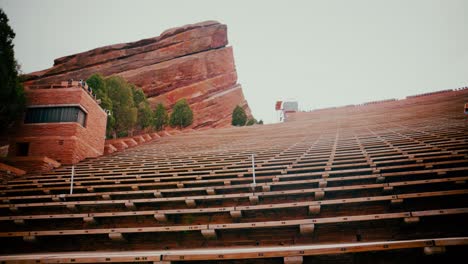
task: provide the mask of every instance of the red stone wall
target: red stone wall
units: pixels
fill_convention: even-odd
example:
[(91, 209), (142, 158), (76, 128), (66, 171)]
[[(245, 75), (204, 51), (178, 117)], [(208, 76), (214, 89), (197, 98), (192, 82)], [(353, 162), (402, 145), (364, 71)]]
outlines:
[(96, 157), (102, 155), (104, 150), (105, 132), (107, 119), (106, 114), (88, 93), (79, 87), (72, 88), (50, 89), (35, 89), (26, 91), (28, 106), (63, 105), (80, 105), (87, 113), (85, 128), (77, 123), (72, 122), (62, 123), (46, 123), (26, 124), (22, 123), (17, 125), (15, 136), (11, 142), (9, 156), (15, 156), (16, 152), (16, 142), (30, 142), (29, 151), (28, 156), (46, 156), (65, 164), (75, 163), (87, 157)]
[(228, 47), (227, 26), (215, 21), (207, 21), (201, 23), (193, 24), (167, 30), (159, 36), (142, 40), (135, 42), (112, 45), (56, 59), (53, 67), (27, 75), (27, 84), (48, 84), (70, 79), (85, 79), (95, 73), (100, 73), (106, 76), (115, 75), (121, 76), (142, 89), (148, 97), (153, 109), (157, 103), (163, 103), (169, 111), (175, 102), (183, 98), (187, 99), (194, 112), (194, 122), (190, 128), (231, 126), (232, 111), (236, 105), (242, 105), (250, 117), (250, 110), (242, 92), (242, 87), (237, 82), (237, 76), (232, 47)]

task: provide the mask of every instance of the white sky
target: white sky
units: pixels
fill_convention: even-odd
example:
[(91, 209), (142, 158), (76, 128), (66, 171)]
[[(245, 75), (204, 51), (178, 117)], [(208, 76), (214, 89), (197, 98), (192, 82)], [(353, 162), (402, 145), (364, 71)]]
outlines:
[(78, 0), (74, 1), (48, 0), (27, 1), (19, 0), (0, 0), (0, 7), (4, 9), (16, 34), (15, 43), (16, 57), (25, 73), (51, 67), (55, 58), (80, 52), (106, 45), (133, 41), (158, 35), (166, 29), (207, 20), (216, 20), (228, 25), (229, 42), (233, 47), (239, 81), (255, 117), (269, 123), (275, 121), (274, 103), (278, 100), (296, 99), (304, 110), (393, 98), (438, 90), (468, 86), (468, 1), (458, 0), (424, 0), (310, 1), (232, 1), (208, 0), (188, 1), (177, 0), (149, 1), (98, 1)]

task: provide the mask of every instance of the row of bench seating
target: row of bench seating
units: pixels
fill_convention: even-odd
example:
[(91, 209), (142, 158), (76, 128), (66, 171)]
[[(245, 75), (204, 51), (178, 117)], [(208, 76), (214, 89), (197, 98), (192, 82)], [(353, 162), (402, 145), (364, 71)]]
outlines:
[[(0, 204), (0, 208), (6, 208), (14, 212), (18, 211), (20, 208), (35, 207), (47, 207), (58, 206), (70, 208), (76, 211), (76, 206), (91, 205), (96, 206), (109, 204), (116, 205), (123, 205), (130, 209), (136, 208), (136, 204), (155, 203), (164, 203), (185, 201), (185, 204), (189, 207), (195, 207), (197, 201), (216, 200), (248, 198), (251, 204), (257, 204), (260, 197), (270, 197), (299, 194), (302, 195), (308, 194), (314, 197), (315, 200), (322, 200), (326, 194), (339, 192), (354, 191), (358, 190), (362, 191), (375, 189), (383, 191), (392, 192), (394, 188), (401, 186), (424, 185), (451, 182), (457, 184), (465, 185), (467, 177), (450, 178), (426, 180), (420, 180), (390, 183), (379, 183), (359, 185), (352, 185), (332, 187), (325, 187), (328, 181), (313, 181), (319, 184), (318, 188), (307, 188), (275, 191), (270, 189), (272, 185), (262, 185), (270, 187), (262, 188), (262, 192), (231, 193), (233, 194), (216, 194), (214, 189), (205, 189), (208, 195), (168, 197), (162, 197), (162, 192), (154, 192), (150, 193), (156, 198), (125, 199), (121, 200), (111, 199), (110, 195), (102, 197), (102, 200), (90, 200), (64, 201), (66, 196), (62, 197), (58, 196), (53, 197), (53, 202), (20, 203)], [(302, 185), (307, 182), (303, 181), (297, 184)], [(248, 188), (252, 185), (248, 185), (243, 188)]]
[[(169, 187), (174, 187), (182, 188), (187, 185), (205, 185), (209, 186), (222, 184), (229, 185), (237, 183), (240, 184), (253, 181), (249, 176), (253, 173), (249, 172), (245, 174), (233, 174), (197, 176), (188, 176), (183, 178), (168, 177), (147, 177), (137, 176), (133, 179), (107, 180), (103, 179), (100, 181), (78, 181), (74, 182), (76, 190), (92, 188), (94, 189), (105, 188), (120, 188), (124, 187), (133, 188), (137, 185), (141, 187), (151, 187), (154, 189), (165, 189)], [(375, 168), (369, 168), (342, 170), (326, 171), (318, 171), (309, 174), (314, 175), (320, 175), (324, 178), (333, 177), (336, 175), (374, 174), (382, 174), (388, 172), (408, 169), (410, 173), (414, 170), (446, 168), (452, 166), (460, 165), (462, 166), (468, 164), (468, 159), (455, 159), (457, 160), (447, 161), (425, 163), (424, 162), (406, 165), (400, 165)], [(7, 188), (0, 191), (4, 195), (11, 192), (23, 192), (31, 190), (37, 190), (37, 188), (21, 188), (22, 186), (43, 188), (46, 193), (52, 190), (65, 192), (69, 190), (70, 186), (70, 180), (65, 178), (63, 183), (41, 183), (37, 182), (26, 185), (17, 185), (13, 184), (5, 187)], [(288, 171), (282, 171), (278, 176), (257, 176), (258, 181), (270, 181), (282, 177), (281, 175), (288, 174)], [(256, 175), (261, 175), (273, 173), (276, 171), (256, 171)], [(294, 172), (299, 173), (304, 171), (297, 170)], [(219, 176), (227, 176), (220, 179)], [(169, 181), (175, 178), (177, 181)], [(101, 185), (92, 185), (97, 183)], [(307, 171), (308, 169), (301, 169)]]
[[(462, 99), (448, 93), (437, 97), (445, 100), (431, 102), (432, 115), (426, 115), (428, 102), (418, 101), (415, 105), (398, 102), (380, 104), (386, 111), (372, 105), (353, 109), (345, 114), (339, 109), (325, 111), (320, 115), (312, 113), (298, 117), (296, 122), (282, 124), (180, 133), (95, 159), (84, 160), (75, 166), (75, 194), (69, 195), (70, 167), (63, 167), (47, 173), (24, 176), (0, 186), (0, 224), (0, 240), (5, 246), (0, 249), (3, 254), (57, 251), (56, 260), (75, 262), (181, 261), (270, 258), (282, 257), (284, 263), (294, 263), (309, 255), (420, 247), (429, 252), (443, 251), (445, 246), (466, 245), (467, 231), (462, 227), (467, 218), (468, 145), (466, 124), (452, 105)], [(105, 258), (85, 257), (78, 254), (64, 255), (64, 251), (104, 250), (108, 251), (161, 249), (166, 251), (117, 255), (110, 254)], [(252, 186), (253, 177), (250, 156), (253, 152), (255, 156), (256, 185)], [(265, 245), (276, 245), (275, 249), (261, 251)], [(0, 261), (13, 261), (11, 257), (0, 255)], [(365, 243), (347, 246), (342, 242), (361, 242)], [(239, 246), (250, 246), (249, 250), (240, 250)], [(209, 248), (210, 252), (200, 252), (201, 248)], [(325, 247), (320, 243), (335, 243)], [(28, 259), (23, 255), (16, 260)], [(192, 254), (188, 250), (200, 251)]]
[(217, 207), (180, 209), (150, 210), (140, 211), (140, 210), (112, 212), (94, 213), (55, 214), (39, 215), (26, 215), (0, 216), (0, 221), (14, 221), (15, 224), (24, 225), (26, 220), (53, 219), (70, 219), (77, 218), (81, 219), (85, 222), (95, 221), (102, 217), (116, 217), (149, 216), (153, 216), (160, 222), (167, 222), (167, 215), (194, 214), (221, 213), (229, 213), (234, 218), (241, 218), (244, 211), (272, 210), (286, 208), (298, 208), (300, 207), (307, 208), (310, 215), (316, 215), (320, 213), (322, 207), (332, 205), (358, 204), (380, 202), (387, 202), (392, 205), (397, 205), (401, 204), (408, 199), (457, 195), (468, 195), (468, 189), (454, 190), (416, 193), (362, 197), (314, 201), (292, 202), (286, 203), (249, 205), (245, 206)]
[[(316, 186), (323, 187), (330, 183), (334, 186), (353, 184), (352, 181), (366, 181), (370, 184), (372, 181), (381, 182), (387, 182), (389, 187), (397, 184), (393, 182), (403, 179), (406, 180), (410, 177), (417, 177), (421, 179), (427, 178), (434, 179), (432, 175), (444, 175), (454, 173), (462, 173), (468, 170), (468, 166), (459, 168), (430, 169), (410, 172), (397, 172), (362, 175), (339, 177), (323, 177), (324, 175), (320, 173), (308, 173), (284, 175), (273, 177), (268, 176), (260, 178), (256, 189), (266, 191), (280, 187), (285, 187), (289, 185), (304, 184), (316, 184)], [(17, 200), (26, 199), (42, 199), (49, 199), (53, 200), (70, 199), (81, 197), (98, 198), (110, 199), (114, 195), (118, 195), (153, 194), (157, 197), (162, 197), (166, 194), (176, 195), (191, 192), (202, 191), (208, 194), (214, 194), (222, 192), (245, 189), (251, 188), (250, 179), (246, 181), (241, 181), (234, 185), (235, 182), (226, 182), (229, 180), (223, 180), (221, 186), (199, 187), (192, 187), (188, 188), (179, 182), (177, 188), (123, 191), (100, 191), (95, 187), (85, 187), (75, 186), (76, 190), (81, 188), (93, 191), (90, 193), (76, 193), (72, 195), (38, 195), (18, 196), (0, 197), (3, 203), (13, 203)], [(457, 181), (462, 181), (465, 179), (456, 179), (461, 176), (454, 175), (453, 179)], [(133, 185), (126, 185), (130, 190)], [(137, 185), (139, 188), (143, 185)], [(269, 180), (262, 182), (265, 179)]]
[(451, 248), (468, 245), (468, 237), (461, 237), (457, 238), (444, 238), (375, 242), (345, 243), (314, 245), (308, 245), (285, 247), (263, 247), (253, 250), (249, 247), (226, 249), (195, 250), (131, 251), (107, 252), (104, 257), (101, 252), (75, 252), (46, 254), (48, 253), (30, 255), (12, 256), (0, 256), (0, 262), (7, 264), (16, 264), (20, 262), (25, 264), (48, 263), (102, 263), (117, 262), (121, 263), (130, 262), (134, 262), (160, 264), (171, 264), (172, 262), (189, 261), (206, 261), (247, 260), (251, 262), (256, 259), (268, 259), (272, 261), (275, 258), (281, 258), (284, 264), (299, 264), (303, 263), (304, 259), (309, 256), (330, 254), (331, 255), (347, 254), (371, 251), (375, 252), (396, 251), (403, 249), (422, 249), (425, 254), (432, 258), (436, 254), (444, 253), (447, 247)]
[(301, 235), (309, 235), (313, 233), (315, 225), (337, 223), (343, 223), (359, 221), (373, 221), (389, 219), (403, 219), (405, 223), (416, 223), (420, 221), (419, 217), (426, 217), (439, 215), (460, 214), (468, 214), (468, 208), (454, 208), (452, 209), (445, 209), (421, 211), (409, 212), (392, 213), (369, 215), (361, 215), (341, 217), (336, 217), (318, 218), (298, 220), (271, 221), (265, 222), (212, 224), (203, 225), (177, 226), (167, 226), (124, 228), (101, 229), (97, 228), (91, 229), (65, 230), (38, 231), (18, 232), (0, 232), (0, 238), (9, 237), (21, 237), (28, 242), (33, 242), (37, 237), (44, 236), (55, 236), (84, 235), (107, 234), (111, 240), (124, 240), (123, 235), (129, 233), (148, 233), (169, 232), (192, 231), (199, 230), (206, 239), (216, 239), (216, 230), (234, 229), (257, 228), (292, 226), (298, 226), (300, 231)]

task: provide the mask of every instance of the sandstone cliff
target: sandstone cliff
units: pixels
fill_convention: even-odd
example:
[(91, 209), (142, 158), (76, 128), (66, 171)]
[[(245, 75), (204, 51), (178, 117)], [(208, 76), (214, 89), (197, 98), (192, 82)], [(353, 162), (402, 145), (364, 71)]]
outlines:
[(207, 21), (201, 23), (193, 24), (167, 30), (157, 37), (145, 39), (135, 42), (111, 45), (56, 59), (52, 68), (28, 74), (26, 78), (26, 85), (57, 83), (64, 80), (73, 79), (85, 79), (94, 73), (100, 73), (106, 76), (113, 75), (119, 75), (143, 89), (153, 107), (161, 101), (169, 108), (180, 98), (186, 98), (194, 111), (194, 121), (193, 128), (206, 127), (220, 127), (230, 125), (232, 109), (237, 105), (241, 105), (250, 117), (250, 110), (243, 94), (241, 86), (237, 82), (237, 76), (234, 61), (232, 47), (228, 47), (227, 32), (227, 26), (215, 21)]

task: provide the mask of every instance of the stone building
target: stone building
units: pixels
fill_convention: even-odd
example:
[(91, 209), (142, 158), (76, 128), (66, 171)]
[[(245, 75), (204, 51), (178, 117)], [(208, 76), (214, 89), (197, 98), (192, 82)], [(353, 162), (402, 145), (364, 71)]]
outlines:
[(107, 116), (106, 112), (100, 107), (91, 90), (85, 83), (73, 81), (63, 82), (59, 85), (46, 85), (25, 87), (27, 102), (26, 112), (23, 119), (19, 121), (14, 130), (14, 135), (11, 139), (8, 156), (13, 163), (27, 165), (42, 161), (46, 157), (62, 164), (74, 164), (86, 158), (97, 157), (103, 154)]

